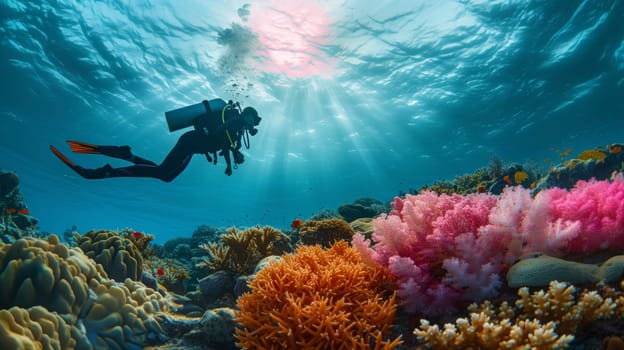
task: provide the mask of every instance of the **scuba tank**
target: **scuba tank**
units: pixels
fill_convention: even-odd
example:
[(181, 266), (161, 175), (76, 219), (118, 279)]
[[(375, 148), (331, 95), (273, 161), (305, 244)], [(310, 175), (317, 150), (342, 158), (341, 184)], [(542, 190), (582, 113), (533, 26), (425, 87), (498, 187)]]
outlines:
[(209, 113), (221, 111), (226, 106), (226, 102), (221, 99), (215, 99), (211, 100), (205, 100), (199, 103), (183, 107), (165, 112), (166, 121), (170, 132), (192, 126), (195, 119)]

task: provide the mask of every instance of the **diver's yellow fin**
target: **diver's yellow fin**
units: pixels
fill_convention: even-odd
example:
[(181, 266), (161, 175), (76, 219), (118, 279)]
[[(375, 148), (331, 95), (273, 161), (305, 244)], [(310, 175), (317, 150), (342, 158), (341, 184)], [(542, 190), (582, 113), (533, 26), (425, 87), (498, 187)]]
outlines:
[(53, 146), (51, 144), (50, 149), (61, 161), (62, 161), (72, 169), (76, 167), (76, 165), (72, 162), (64, 155), (57, 149)]
[(102, 153), (98, 150), (99, 146), (87, 143), (77, 141), (73, 141), (67, 140), (69, 141), (66, 141), (69, 145), (72, 151), (76, 153), (98, 154)]

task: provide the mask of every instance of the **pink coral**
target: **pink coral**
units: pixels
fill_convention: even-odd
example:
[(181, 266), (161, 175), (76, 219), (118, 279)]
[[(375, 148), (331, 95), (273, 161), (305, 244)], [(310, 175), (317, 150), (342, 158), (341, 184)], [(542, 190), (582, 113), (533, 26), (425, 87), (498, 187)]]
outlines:
[(374, 220), (373, 245), (361, 235), (355, 234), (352, 244), (367, 260), (380, 262), (397, 278), (398, 292), (407, 311), (434, 315), (443, 313), (464, 301), (475, 301), (495, 296), (502, 283), (504, 270), (523, 254), (540, 251), (553, 255), (624, 248), (624, 177), (620, 174), (611, 181), (579, 181), (571, 191), (554, 188), (542, 191), (532, 198), (530, 191), (519, 186), (506, 188), (500, 196), (485, 194), (449, 195), (426, 192), (416, 195), (407, 195), (405, 199), (396, 198), (392, 203), (393, 209), (389, 215), (383, 215)]
[[(462, 281), (443, 283), (441, 276), (444, 260), (450, 258), (461, 247), (456, 247), (456, 238), (465, 234), (476, 236), (478, 228), (487, 223), (490, 210), (496, 203), (496, 197), (488, 194), (454, 195), (450, 196), (445, 194), (439, 195), (433, 192), (424, 192), (418, 195), (407, 195), (404, 201), (396, 197), (393, 203), (394, 211), (389, 215), (383, 215), (373, 221), (375, 232), (373, 233), (374, 249), (370, 249), (370, 242), (359, 235), (354, 236), (353, 243), (354, 247), (369, 259), (375, 260), (386, 266), (397, 277), (399, 286), (398, 294), (409, 311), (418, 311), (430, 314), (442, 313), (454, 307), (460, 295), (459, 290), (465, 286)], [(467, 259), (473, 254), (468, 248), (462, 258)], [(491, 281), (499, 285), (499, 281)]]
[(593, 252), (604, 249), (624, 249), (624, 178), (621, 173), (613, 177), (613, 181), (579, 181), (570, 192), (560, 189), (552, 189), (548, 190), (551, 197), (553, 215), (565, 222), (578, 222), (582, 235), (578, 239), (571, 241), (568, 250), (572, 253), (580, 252), (584, 253)]

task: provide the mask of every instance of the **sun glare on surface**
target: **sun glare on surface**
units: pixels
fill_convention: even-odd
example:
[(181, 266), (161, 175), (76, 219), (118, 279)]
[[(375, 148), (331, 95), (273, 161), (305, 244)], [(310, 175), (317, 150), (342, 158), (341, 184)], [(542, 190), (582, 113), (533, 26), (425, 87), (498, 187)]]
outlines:
[(293, 78), (299, 78), (313, 76), (328, 76), (333, 72), (331, 58), (324, 53), (321, 48), (330, 41), (330, 24), (328, 16), (328, 10), (317, 1), (296, 2), (285, 0), (272, 0), (265, 3), (259, 3), (252, 6), (249, 18), (249, 24), (252, 30), (257, 34), (261, 47), (258, 53), (260, 60), (257, 68), (272, 73), (281, 73)]

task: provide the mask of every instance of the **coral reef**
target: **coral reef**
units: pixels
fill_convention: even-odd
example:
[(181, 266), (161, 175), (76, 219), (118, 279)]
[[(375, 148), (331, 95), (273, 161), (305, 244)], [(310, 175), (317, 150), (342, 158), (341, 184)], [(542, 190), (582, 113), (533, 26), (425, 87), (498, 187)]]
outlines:
[(279, 230), (269, 226), (257, 227), (240, 230), (233, 228), (228, 229), (226, 233), (221, 236), (219, 243), (210, 243), (206, 245), (199, 246), (209, 254), (197, 265), (201, 268), (207, 268), (213, 271), (218, 271), (222, 270), (234, 272), (240, 274), (248, 274), (252, 272), (258, 262), (263, 258), (270, 255), (279, 255), (290, 250), (289, 242), (290, 240), (284, 233)]
[(16, 173), (4, 170), (0, 168), (0, 197), (4, 197), (8, 195), (12, 192), (16, 190), (19, 183), (19, 178)]
[(110, 277), (119, 282), (123, 282), (126, 278), (130, 278), (134, 280), (139, 280), (143, 270), (143, 258), (141, 249), (131, 240), (125, 237), (121, 236), (119, 232), (104, 230), (91, 230), (82, 235), (76, 237), (77, 245), (85, 254), (96, 262), (102, 265), (104, 269)]
[(405, 199), (395, 198), (391, 215), (383, 215), (373, 221), (375, 246), (371, 250), (369, 241), (359, 234), (354, 235), (353, 244), (367, 259), (377, 261), (388, 268), (398, 279), (399, 287), (398, 293), (408, 312), (434, 315), (452, 311), (464, 301), (477, 301), (496, 296), (503, 283), (502, 275), (521, 256), (536, 252), (542, 252), (556, 257), (576, 253), (586, 254), (624, 249), (624, 177), (619, 173), (612, 181), (579, 181), (571, 191), (555, 188), (541, 191), (532, 199), (530, 189), (519, 186), (506, 187), (501, 195), (482, 194), (456, 195), (438, 195), (432, 192), (425, 192), (415, 196), (407, 195)]
[(281, 261), (272, 263), (262, 269), (250, 284), (252, 291), (238, 298), (239, 310), (235, 318), (241, 327), (236, 329), (237, 346), (247, 349), (290, 348), (338, 348), (342, 349), (371, 348), (395, 348), (400, 342), (400, 338), (387, 341), (396, 308), (394, 294), (389, 294), (385, 287), (392, 281), (379, 265), (372, 265), (364, 262), (359, 254), (343, 241), (339, 241), (330, 248), (325, 250), (318, 246), (299, 246), (296, 253), (285, 255)]
[(39, 221), (31, 215), (18, 188), (19, 179), (16, 173), (7, 171), (0, 169), (0, 242), (11, 243), (24, 236), (32, 236), (36, 231), (36, 225)]
[(200, 225), (192, 234), (191, 241), (190, 243), (191, 247), (198, 247), (203, 244), (207, 244), (211, 242), (217, 242), (222, 235), (226, 233), (226, 230), (222, 228), (219, 228), (208, 225)]
[(338, 211), (343, 218), (348, 222), (351, 222), (359, 218), (365, 218), (374, 217), (386, 211), (386, 208), (383, 203), (378, 200), (371, 198), (360, 198), (351, 203), (341, 205), (338, 209)]
[(469, 308), (470, 314), (469, 318), (458, 318), (454, 324), (445, 324), (443, 329), (423, 319), (419, 327), (413, 331), (423, 344), (420, 348), (435, 349), (466, 348), (485, 349), (529, 348), (550, 349), (565, 349), (574, 339), (574, 335), (594, 321), (621, 317), (624, 304), (624, 297), (612, 290), (605, 290), (602, 294), (594, 290), (577, 291), (574, 286), (552, 280), (547, 291), (541, 290), (532, 293), (525, 287), (518, 290), (518, 298), (513, 306), (506, 302), (501, 303), (496, 309), (488, 300), (480, 305), (472, 304)]
[(304, 244), (309, 245), (318, 244), (322, 246), (327, 247), (336, 241), (341, 240), (350, 240), (355, 232), (345, 220), (337, 218), (330, 218), (332, 219), (318, 220), (309, 220), (302, 223), (298, 228), (299, 239)]
[(145, 261), (145, 265), (151, 273), (153, 277), (169, 291), (183, 295), (186, 290), (185, 282), (191, 278), (189, 273), (187, 267), (177, 260), (170, 258), (163, 258), (153, 257)]
[[(0, 245), (0, 283), (4, 286), (0, 290), (0, 308), (9, 310), (10, 315), (4, 312), (1, 317), (6, 322), (12, 318), (17, 320), (14, 325), (6, 328), (7, 336), (26, 345), (43, 342), (57, 343), (72, 348), (69, 344), (85, 344), (76, 348), (140, 349), (152, 342), (158, 341), (163, 332), (154, 317), (157, 313), (168, 311), (168, 301), (160, 294), (138, 282), (127, 279), (121, 284), (107, 278), (106, 272), (77, 248), (68, 248), (60, 243), (57, 235), (51, 235), (45, 240), (27, 237), (19, 239), (14, 244)], [(41, 322), (42, 326), (38, 327), (32, 322), (21, 321), (27, 316), (35, 322)]]
[(154, 238), (154, 236), (150, 234), (145, 234), (145, 233), (126, 228), (121, 230), (117, 232), (118, 235), (125, 238), (129, 240), (133, 243), (140, 253), (143, 259), (143, 260), (147, 260), (151, 257), (155, 255), (155, 251), (150, 243)]
[(624, 171), (624, 152), (622, 152), (622, 144), (617, 143), (608, 145), (604, 151), (600, 148), (583, 151), (575, 158), (568, 159), (559, 165), (551, 167), (546, 175), (538, 180), (534, 191), (541, 191), (548, 188), (558, 187), (565, 189), (570, 189), (580, 180), (589, 180), (593, 178), (597, 180), (604, 180), (610, 178), (613, 173)]
[(340, 216), (337, 212), (332, 209), (328, 209), (326, 208), (315, 214), (309, 217), (309, 220), (321, 220), (333, 218), (339, 218)]

